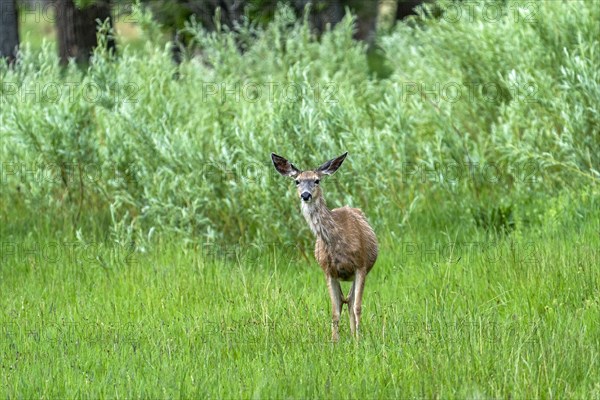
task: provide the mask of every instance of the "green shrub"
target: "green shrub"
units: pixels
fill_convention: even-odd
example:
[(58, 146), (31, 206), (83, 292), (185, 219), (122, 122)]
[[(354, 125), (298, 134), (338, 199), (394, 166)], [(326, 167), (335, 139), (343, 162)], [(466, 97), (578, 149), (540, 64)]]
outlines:
[[(311, 168), (347, 150), (350, 154), (342, 169), (324, 184), (329, 206), (362, 206), (380, 234), (393, 238), (410, 229), (435, 233), (505, 232), (543, 224), (548, 215), (542, 204), (555, 198), (580, 199), (579, 192), (596, 194), (600, 169), (598, 27), (600, 11), (589, 2), (520, 2), (470, 4), (472, 12), (460, 18), (451, 17), (450, 3), (441, 1), (442, 17), (408, 21), (378, 40), (391, 75), (384, 79), (370, 74), (364, 45), (352, 40), (352, 18), (348, 18), (317, 41), (287, 8), (278, 9), (274, 22), (263, 29), (245, 25), (237, 32), (207, 32), (192, 24), (187, 27), (201, 52), (189, 56), (178, 68), (172, 64), (168, 47), (159, 47), (150, 28), (147, 45), (140, 51), (125, 47), (117, 58), (99, 51), (85, 72), (72, 65), (62, 71), (49, 45), (34, 53), (25, 46), (17, 68), (0, 67), (1, 87), (0, 137), (2, 161), (2, 211), (5, 217), (18, 209), (49, 218), (67, 218), (77, 230), (82, 220), (101, 220), (100, 232), (109, 230), (118, 238), (148, 238), (152, 232), (175, 233), (190, 241), (261, 242), (309, 240), (308, 230), (301, 219), (291, 183), (277, 175), (270, 163), (271, 151), (286, 156), (301, 168)], [(485, 10), (492, 4), (500, 14), (491, 19)], [(241, 54), (235, 35), (242, 35), (246, 50)]]

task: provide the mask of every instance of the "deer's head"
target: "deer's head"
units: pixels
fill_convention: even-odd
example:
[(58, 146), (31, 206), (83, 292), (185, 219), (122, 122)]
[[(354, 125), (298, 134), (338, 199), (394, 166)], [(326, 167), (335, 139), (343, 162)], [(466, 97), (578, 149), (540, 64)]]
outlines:
[(320, 182), (322, 177), (328, 175), (332, 175), (340, 167), (347, 155), (347, 152), (336, 158), (330, 160), (324, 163), (315, 170), (302, 171), (297, 168), (286, 159), (271, 152), (272, 161), (276, 170), (283, 176), (289, 177), (295, 181), (298, 195), (303, 201), (308, 203), (321, 196)]

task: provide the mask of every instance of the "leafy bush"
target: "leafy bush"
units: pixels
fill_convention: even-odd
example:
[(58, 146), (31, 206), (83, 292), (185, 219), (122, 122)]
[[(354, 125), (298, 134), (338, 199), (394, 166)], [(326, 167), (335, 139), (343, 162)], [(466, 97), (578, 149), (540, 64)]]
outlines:
[[(347, 150), (350, 154), (342, 169), (324, 184), (329, 206), (362, 206), (380, 234), (392, 238), (409, 229), (439, 231), (504, 231), (539, 226), (547, 216), (544, 204), (555, 198), (578, 200), (580, 191), (596, 193), (600, 172), (598, 25), (600, 11), (589, 2), (518, 2), (472, 4), (457, 18), (454, 2), (441, 2), (442, 17), (421, 17), (402, 24), (378, 40), (391, 76), (382, 78), (369, 73), (365, 46), (352, 40), (352, 18), (348, 18), (317, 41), (288, 8), (278, 9), (274, 22), (262, 29), (247, 23), (236, 31), (207, 32), (192, 23), (188, 27), (202, 53), (189, 56), (179, 68), (172, 64), (168, 47), (160, 48), (151, 27), (147, 31), (148, 42), (143, 51), (125, 48), (117, 58), (98, 50), (86, 72), (72, 65), (63, 71), (48, 45), (39, 54), (24, 48), (17, 68), (0, 67), (1, 87), (0, 137), (2, 161), (2, 211), (5, 219), (17, 209), (53, 218), (68, 217), (76, 228), (84, 220), (108, 221), (99, 229), (110, 230), (118, 237), (148, 238), (152, 232), (170, 232), (192, 241), (216, 240), (245, 243), (296, 239), (307, 229), (301, 221), (291, 183), (278, 176), (270, 164), (271, 151), (287, 157), (301, 168), (311, 168)], [(142, 26), (150, 27), (148, 16), (143, 14)]]

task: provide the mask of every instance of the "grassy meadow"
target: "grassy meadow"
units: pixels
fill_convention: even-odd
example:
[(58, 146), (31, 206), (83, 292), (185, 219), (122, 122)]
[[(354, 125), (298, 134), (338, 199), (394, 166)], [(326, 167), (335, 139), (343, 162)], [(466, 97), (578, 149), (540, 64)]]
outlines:
[[(316, 265), (280, 249), (262, 248), (238, 258), (232, 252), (223, 259), (220, 250), (191, 248), (167, 242), (143, 256), (125, 248), (90, 245), (91, 255), (84, 246), (42, 257), (46, 250), (18, 255), (3, 263), (0, 287), (2, 294), (2, 370), (0, 385), (4, 397), (36, 397), (285, 398), (289, 397), (372, 398), (434, 397), (597, 398), (600, 394), (598, 366), (598, 251), (599, 243), (597, 225), (570, 226), (561, 233), (487, 243), (486, 250), (460, 251), (447, 258), (430, 249), (429, 253), (410, 251), (411, 241), (382, 247), (382, 255), (367, 281), (360, 343), (351, 340), (345, 311), (342, 316), (340, 343), (330, 344), (329, 301), (322, 274)], [(56, 249), (49, 232), (45, 239), (26, 238), (19, 244), (26, 249)], [(423, 241), (433, 250), (437, 243)]]
[[(376, 52), (382, 64), (374, 69), (364, 45), (353, 41), (350, 17), (317, 40), (286, 8), (278, 9), (274, 22), (263, 29), (247, 23), (236, 32), (207, 32), (192, 23), (186, 28), (195, 40), (180, 67), (173, 64), (162, 32), (145, 12), (135, 11), (135, 44), (124, 40), (117, 56), (98, 50), (89, 66), (60, 68), (53, 43), (37, 39), (25, 45), (15, 68), (0, 64), (0, 398), (600, 398), (600, 112), (599, 9), (590, 1), (509, 2), (438, 3), (443, 16), (412, 18), (379, 35)], [(350, 154), (338, 172), (322, 181), (327, 205), (362, 207), (378, 236), (381, 253), (366, 282), (360, 342), (351, 339), (346, 309), (342, 315), (339, 343), (330, 343), (330, 305), (325, 280), (312, 255), (313, 238), (301, 214), (292, 183), (277, 174), (270, 163), (271, 151), (286, 157), (300, 168), (312, 168), (346, 151)]]

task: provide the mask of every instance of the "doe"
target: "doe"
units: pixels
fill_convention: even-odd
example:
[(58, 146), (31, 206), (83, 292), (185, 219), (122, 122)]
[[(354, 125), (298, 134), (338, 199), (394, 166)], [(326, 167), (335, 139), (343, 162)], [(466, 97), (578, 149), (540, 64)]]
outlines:
[[(340, 167), (347, 155), (347, 153), (326, 162), (313, 171), (301, 171), (284, 158), (272, 153), (271, 157), (275, 168), (281, 175), (294, 179), (301, 202), (302, 212), (316, 238), (315, 256), (325, 275), (332, 305), (332, 341), (339, 341), (339, 321), (343, 303), (348, 304), (351, 333), (358, 339), (362, 305), (362, 300), (366, 276), (372, 268), (378, 256), (378, 245), (376, 237), (363, 212), (359, 209), (346, 206), (330, 210), (326, 205), (320, 186), (322, 176), (331, 175)], [(342, 295), (340, 280), (353, 282), (347, 298)]]

